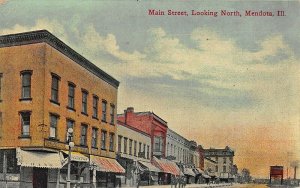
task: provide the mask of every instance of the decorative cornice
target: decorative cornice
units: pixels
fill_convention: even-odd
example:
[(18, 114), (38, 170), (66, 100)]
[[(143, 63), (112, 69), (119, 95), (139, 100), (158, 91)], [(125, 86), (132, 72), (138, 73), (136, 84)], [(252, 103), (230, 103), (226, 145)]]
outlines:
[(99, 68), (88, 60), (71, 48), (63, 42), (48, 31), (46, 30), (36, 30), (38, 31), (33, 31), (21, 33), (6, 35), (0, 36), (0, 48), (3, 47), (19, 46), (24, 45), (39, 43), (43, 43), (44, 42), (48, 44), (74, 61), (98, 77), (105, 81), (117, 89), (119, 85), (119, 81), (118, 81), (108, 74)]

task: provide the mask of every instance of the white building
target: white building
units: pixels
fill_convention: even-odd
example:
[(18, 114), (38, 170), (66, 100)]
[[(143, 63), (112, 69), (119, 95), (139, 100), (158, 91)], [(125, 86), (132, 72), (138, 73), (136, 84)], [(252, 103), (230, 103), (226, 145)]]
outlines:
[(122, 182), (122, 184), (128, 186), (132, 187), (137, 185), (137, 181), (140, 181), (140, 185), (152, 185), (157, 183), (157, 175), (160, 170), (151, 164), (151, 136), (127, 124), (118, 121), (117, 128), (117, 158), (119, 162), (123, 167), (126, 171), (125, 178)]

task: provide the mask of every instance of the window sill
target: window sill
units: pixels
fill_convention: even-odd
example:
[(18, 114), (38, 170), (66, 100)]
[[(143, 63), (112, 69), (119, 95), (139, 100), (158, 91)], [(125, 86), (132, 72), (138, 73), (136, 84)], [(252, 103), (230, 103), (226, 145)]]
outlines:
[(107, 121), (105, 120), (100, 120), (104, 123), (107, 123)]
[[(20, 98), (19, 101), (32, 101), (32, 98)], [(0, 102), (1, 102), (1, 101), (0, 100)]]
[(68, 106), (66, 107), (69, 111), (70, 110), (74, 112), (75, 112), (77, 111), (73, 108)]
[(60, 103), (57, 101), (53, 101), (55, 100), (50, 99), (50, 102), (55, 104), (59, 106), (60, 106)]
[(88, 114), (84, 112), (82, 112), (80, 113), (86, 116), (88, 116)]
[(92, 116), (93, 119), (99, 120), (98, 117)]
[(92, 149), (97, 150), (98, 150), (98, 147), (92, 147)]
[(114, 123), (110, 123), (110, 125), (115, 126), (115, 124)]
[(22, 135), (17, 138), (21, 139), (31, 139), (31, 136), (27, 135)]
[(109, 152), (114, 152), (114, 150), (109, 150)]
[(49, 137), (48, 139), (52, 141), (59, 141), (59, 139), (54, 137)]
[(81, 144), (80, 143), (80, 147), (87, 148), (89, 146)]
[(107, 151), (106, 148), (101, 148), (101, 150), (106, 151)]

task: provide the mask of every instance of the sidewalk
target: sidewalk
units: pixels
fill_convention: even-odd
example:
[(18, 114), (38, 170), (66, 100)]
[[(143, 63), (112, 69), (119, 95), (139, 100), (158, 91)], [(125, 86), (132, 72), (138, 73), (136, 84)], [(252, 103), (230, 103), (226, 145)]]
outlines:
[[(222, 183), (218, 184), (208, 184), (210, 185), (204, 184), (188, 184), (184, 187), (187, 188), (206, 188), (221, 187), (228, 187), (233, 186), (229, 183)], [(172, 185), (154, 185), (150, 186), (140, 186), (140, 188), (171, 188), (171, 186)], [(174, 186), (172, 186), (172, 188), (174, 188)], [(178, 188), (178, 186), (176, 187)]]

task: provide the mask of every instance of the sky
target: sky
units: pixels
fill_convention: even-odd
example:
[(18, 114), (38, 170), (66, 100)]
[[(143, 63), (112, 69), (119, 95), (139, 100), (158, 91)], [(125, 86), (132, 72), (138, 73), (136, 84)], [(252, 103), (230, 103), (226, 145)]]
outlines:
[[(134, 107), (135, 111), (152, 111), (168, 122), (170, 128), (190, 140), (194, 140), (205, 148), (225, 148), (228, 144), (235, 152), (234, 160), (239, 169), (248, 168), (254, 177), (268, 177), (269, 165), (282, 165), (291, 168), (290, 164), (300, 159), (299, 121), (300, 105), (300, 31), (300, 1), (255, 1), (237, 0), (233, 1), (191, 0), (157, 1), (153, 0), (75, 1), (58, 1), (0, 0), (0, 35), (43, 29), (48, 30), (90, 61), (120, 81), (118, 96), (118, 113), (122, 113), (127, 107)], [(242, 16), (233, 17), (219, 16), (191, 16), (191, 10), (202, 11), (239, 11)], [(285, 11), (285, 16), (257, 17), (243, 16), (246, 10), (259, 11)], [(152, 16), (147, 14), (149, 9), (162, 10), (187, 11), (188, 16)], [(292, 169), (288, 175), (292, 176)]]

